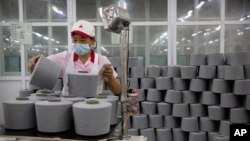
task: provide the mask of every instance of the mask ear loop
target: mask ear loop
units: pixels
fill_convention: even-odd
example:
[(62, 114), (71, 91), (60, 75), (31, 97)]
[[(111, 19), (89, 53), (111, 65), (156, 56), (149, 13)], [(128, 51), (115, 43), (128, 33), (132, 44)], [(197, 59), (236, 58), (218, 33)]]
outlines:
[(95, 43), (92, 48), (96, 53), (97, 50), (97, 41), (95, 41)]

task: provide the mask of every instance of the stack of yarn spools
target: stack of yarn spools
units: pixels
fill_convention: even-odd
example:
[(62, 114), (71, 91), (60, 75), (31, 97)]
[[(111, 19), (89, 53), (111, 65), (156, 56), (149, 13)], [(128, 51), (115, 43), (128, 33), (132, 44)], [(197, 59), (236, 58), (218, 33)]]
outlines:
[[(237, 124), (249, 124), (250, 120), (250, 116), (249, 112), (250, 108), (250, 53), (229, 53), (227, 54), (195, 54), (191, 55), (189, 66), (149, 66), (146, 68), (133, 66), (129, 68), (129, 73), (130, 89), (139, 88), (140, 114), (130, 117), (128, 122), (129, 132), (130, 135), (143, 135), (148, 137), (149, 141), (229, 141), (229, 133), (230, 125)], [(120, 125), (116, 131), (121, 131)]]
[[(39, 132), (50, 133), (57, 133), (70, 130), (74, 127), (77, 134), (85, 136), (97, 136), (106, 134), (110, 132), (110, 126), (118, 123), (117, 116), (118, 97), (109, 94), (101, 95), (94, 99), (87, 99), (86, 97), (96, 97), (97, 75), (87, 75), (88, 83), (85, 83), (87, 89), (86, 91), (80, 90), (72, 86), (70, 91), (75, 92), (76, 96), (72, 95), (66, 96), (62, 96), (62, 79), (58, 79), (60, 76), (60, 68), (55, 64), (45, 57), (41, 57), (38, 61), (31, 76), (30, 85), (32, 89), (21, 89), (19, 92), (19, 97), (14, 100), (11, 100), (3, 102), (4, 114), (4, 124), (6, 129), (18, 130), (22, 130), (36, 128)], [(83, 74), (70, 74), (69, 79), (70, 83), (75, 84), (75, 83), (84, 85), (81, 80)]]

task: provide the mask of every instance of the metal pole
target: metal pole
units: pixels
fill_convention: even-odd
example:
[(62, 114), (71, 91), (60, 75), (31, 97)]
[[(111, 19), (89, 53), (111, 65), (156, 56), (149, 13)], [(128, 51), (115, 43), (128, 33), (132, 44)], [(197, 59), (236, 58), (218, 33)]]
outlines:
[[(126, 29), (122, 29), (120, 36), (120, 48), (121, 66), (121, 87), (122, 85), (121, 92), (121, 99), (125, 101), (127, 100), (127, 71), (128, 49), (128, 44), (127, 38), (128, 30)], [(121, 139), (128, 138), (128, 114), (126, 108), (126, 104), (122, 104), (122, 111), (123, 109), (122, 116), (122, 130)]]

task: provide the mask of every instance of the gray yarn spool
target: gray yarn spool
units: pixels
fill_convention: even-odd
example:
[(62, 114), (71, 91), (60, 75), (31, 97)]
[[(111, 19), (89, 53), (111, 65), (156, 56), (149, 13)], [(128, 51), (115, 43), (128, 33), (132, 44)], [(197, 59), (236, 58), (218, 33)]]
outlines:
[(207, 117), (200, 117), (200, 121), (199, 122), (200, 126), (200, 130), (206, 132), (212, 132), (218, 130), (216, 129), (217, 125), (216, 122), (212, 120)]
[(243, 123), (247, 123), (249, 122), (249, 118), (250, 118), (248, 114), (248, 111), (243, 108), (231, 108), (230, 111), (230, 122), (235, 123), (241, 124)]
[(152, 128), (162, 128), (164, 126), (163, 121), (163, 116), (161, 115), (149, 115), (149, 127)]
[(216, 66), (207, 66), (201, 65), (199, 71), (199, 78), (207, 79), (211, 79), (216, 78)]
[(190, 104), (190, 113), (192, 117), (203, 117), (207, 115), (206, 109), (204, 105), (200, 104)]
[(62, 78), (58, 78), (52, 90), (55, 91), (62, 91), (63, 87), (63, 82)]
[(246, 79), (250, 79), (250, 65), (244, 65), (244, 69), (245, 77)]
[(128, 66), (129, 68), (136, 67), (138, 66), (139, 62), (138, 57), (129, 57), (128, 60)]
[(141, 115), (143, 114), (139, 115), (133, 115), (132, 118), (132, 127), (136, 129), (143, 129), (148, 128), (148, 119), (147, 115)]
[(168, 66), (168, 77), (176, 78), (180, 78), (181, 76), (180, 70), (180, 66)]
[(176, 128), (172, 130), (173, 132), (173, 141), (187, 141), (188, 137), (188, 133), (183, 131), (179, 128)]
[(206, 134), (205, 132), (190, 132), (189, 135), (189, 141), (207, 141)]
[(231, 108), (238, 107), (240, 106), (240, 102), (238, 97), (236, 97), (238, 96), (231, 93), (226, 93), (228, 94), (221, 94), (220, 102), (220, 106), (224, 108)]
[(250, 64), (250, 54), (246, 52), (242, 52), (240, 53), (230, 53), (226, 54), (226, 64), (231, 65), (245, 65)]
[(189, 108), (188, 104), (173, 104), (172, 116), (173, 115), (175, 117), (188, 117), (190, 115)]
[(29, 84), (36, 87), (36, 88), (45, 89), (52, 89), (54, 86), (56, 82), (59, 77), (61, 72), (61, 68), (56, 64), (51, 61), (45, 57), (40, 57), (40, 58), (36, 64), (34, 69), (31, 75)]
[(156, 141), (156, 139), (155, 132), (153, 128), (150, 128), (146, 129), (140, 129), (140, 135), (141, 135), (146, 137), (148, 141)]
[(45, 95), (44, 96), (42, 95), (37, 94), (39, 93), (35, 93), (31, 94), (28, 98), (31, 100), (36, 101), (44, 101), (49, 99), (49, 97)]
[(245, 101), (245, 108), (248, 110), (250, 110), (250, 95), (247, 95)]
[(129, 75), (133, 78), (144, 78), (145, 76), (145, 68), (143, 67), (132, 67), (131, 70), (130, 74), (132, 75)]
[(86, 101), (73, 104), (73, 110), (75, 125), (75, 130), (77, 134), (85, 136), (95, 136), (107, 134), (110, 130), (111, 116), (112, 104), (108, 102), (102, 101), (100, 101), (96, 100), (100, 103), (94, 104), (87, 104), (88, 100), (86, 100)]
[(95, 97), (96, 95), (98, 79), (98, 76), (96, 74), (82, 73), (69, 73), (68, 76), (69, 91), (69, 95), (74, 95), (80, 97)]
[(190, 84), (190, 88), (189, 86), (190, 91), (199, 92), (206, 91), (207, 87), (206, 85), (206, 81), (202, 79), (191, 79)]
[(208, 115), (210, 119), (215, 120), (224, 120), (226, 117), (226, 109), (218, 106), (208, 106)]
[(159, 90), (165, 90), (172, 89), (172, 81), (170, 77), (157, 77), (156, 79), (155, 77), (156, 85), (156, 89)]
[(96, 98), (100, 101), (103, 101), (101, 100), (108, 102), (110, 102), (112, 104), (111, 119), (111, 125), (115, 125), (117, 122), (117, 110), (119, 97), (117, 96), (110, 95), (110, 96), (105, 97), (107, 98), (100, 99)]
[(197, 77), (197, 67), (195, 66), (181, 66), (180, 68), (181, 74), (181, 78), (184, 79), (193, 79)]
[(180, 126), (180, 122), (178, 118), (171, 116), (164, 116), (164, 127), (168, 129), (173, 128), (179, 128)]
[(190, 61), (190, 65), (195, 66), (206, 65), (206, 55), (204, 54), (191, 54)]
[(9, 100), (11, 101), (7, 101), (3, 102), (4, 125), (6, 129), (8, 129), (21, 130), (34, 128), (36, 126), (36, 122), (35, 111), (34, 101), (28, 100)]
[(31, 95), (34, 91), (29, 89), (20, 89), (19, 92), (19, 97), (27, 97)]
[(156, 140), (159, 141), (172, 141), (172, 134), (171, 129), (161, 128), (157, 129), (156, 130)]
[(188, 86), (187, 80), (180, 78), (173, 78), (173, 89), (176, 90), (188, 90), (189, 87)]
[(138, 79), (139, 78), (127, 78), (127, 79), (129, 82), (129, 89), (133, 89), (137, 88), (138, 89), (139, 88)]
[(37, 127), (38, 131), (42, 132), (51, 133), (62, 132), (71, 129), (72, 125), (72, 110), (71, 105), (72, 107), (72, 102), (66, 101), (51, 102), (49, 101), (43, 101), (35, 103), (36, 114), (37, 120)]
[(169, 89), (166, 93), (165, 100), (165, 102), (177, 104), (183, 102), (181, 101), (182, 99), (182, 91), (170, 90)]
[(181, 128), (183, 131), (192, 132), (199, 131), (199, 129), (198, 118), (196, 117), (183, 117), (181, 121)]
[(109, 61), (111, 62), (112, 66), (116, 68), (119, 67), (120, 67), (120, 57), (108, 57)]
[(147, 92), (147, 101), (158, 102), (160, 102), (162, 98), (162, 94), (161, 91), (154, 89), (148, 89)]
[(229, 137), (227, 136), (217, 135), (219, 136), (214, 136), (214, 141), (229, 141)]
[(136, 129), (130, 128), (132, 129), (128, 129), (128, 135), (135, 136), (139, 136), (139, 131), (140, 130)]
[(161, 76), (163, 76), (163, 77), (168, 75), (168, 66), (161, 66)]
[(183, 103), (190, 104), (199, 102), (198, 101), (198, 96), (195, 92), (187, 91), (182, 91), (183, 95), (182, 94), (183, 99)]
[(229, 83), (226, 81), (222, 79), (213, 79), (212, 86), (212, 92), (219, 93), (226, 93), (230, 91), (229, 87)]
[(225, 58), (224, 54), (218, 53), (214, 54), (211, 54), (207, 55), (207, 61), (208, 65), (224, 65), (225, 63)]
[(157, 103), (157, 108), (159, 116), (160, 115), (171, 115), (172, 111), (172, 105), (164, 102), (159, 102), (161, 103)]
[(220, 121), (219, 132), (220, 134), (226, 136), (230, 136), (230, 125), (231, 125), (230, 121)]
[(146, 97), (145, 90), (143, 89), (138, 89), (138, 100), (141, 101), (145, 101)]
[(153, 78), (160, 77), (161, 75), (161, 68), (158, 66), (148, 66), (147, 69), (146, 75), (147, 74), (146, 76), (150, 78), (150, 77)]
[(208, 132), (208, 141), (214, 141), (214, 137), (219, 135), (219, 133), (215, 132)]
[(85, 99), (85, 98), (73, 96), (63, 96), (61, 97), (60, 97), (62, 101), (69, 101), (73, 103), (80, 102), (80, 101), (84, 101)]
[(245, 95), (250, 94), (250, 86), (249, 88), (250, 84), (250, 79), (246, 79), (248, 80), (236, 80), (234, 84), (234, 94), (243, 95)]
[(220, 79), (224, 79), (225, 71), (225, 66), (223, 65), (219, 66), (217, 66), (217, 78)]
[(214, 93), (210, 91), (204, 91), (203, 93), (202, 91), (201, 103), (205, 105), (215, 105), (219, 104), (219, 95)]
[(153, 78), (141, 78), (140, 89), (144, 89), (155, 88), (155, 79)]
[(225, 74), (224, 79), (227, 80), (237, 80), (244, 79), (244, 73), (243, 66), (225, 66), (225, 72), (224, 76)]
[(156, 114), (156, 109), (157, 111), (156, 107), (156, 103), (155, 102), (151, 102), (143, 101), (145, 102), (141, 102), (142, 112), (144, 114), (152, 115)]

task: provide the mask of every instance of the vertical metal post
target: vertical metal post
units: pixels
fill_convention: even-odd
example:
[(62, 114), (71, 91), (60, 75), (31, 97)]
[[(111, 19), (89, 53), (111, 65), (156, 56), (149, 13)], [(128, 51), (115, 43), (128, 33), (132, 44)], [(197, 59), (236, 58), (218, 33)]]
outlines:
[[(123, 29), (120, 34), (120, 48), (121, 66), (121, 87), (122, 85), (121, 92), (121, 96), (122, 100), (127, 100), (127, 71), (128, 49), (128, 42), (127, 38), (128, 30), (124, 29)], [(121, 138), (128, 138), (128, 114), (126, 109), (126, 105), (124, 104), (122, 104), (122, 111), (123, 109), (122, 116), (122, 131)]]

